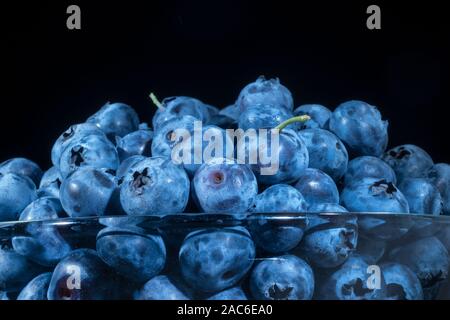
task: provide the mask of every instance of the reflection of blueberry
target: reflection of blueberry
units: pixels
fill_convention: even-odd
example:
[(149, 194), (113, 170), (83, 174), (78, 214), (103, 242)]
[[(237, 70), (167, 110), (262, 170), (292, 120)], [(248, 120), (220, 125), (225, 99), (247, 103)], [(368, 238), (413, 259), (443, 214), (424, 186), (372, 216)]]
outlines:
[(406, 266), (396, 263), (386, 263), (379, 266), (382, 270), (386, 283), (386, 299), (393, 300), (423, 300), (423, 294), (421, 284), (419, 280), (415, 274)]
[(227, 289), (209, 297), (208, 300), (248, 300), (245, 294), (241, 288), (239, 287), (232, 287), (234, 288)]
[(248, 271), (252, 265), (255, 257), (255, 248), (253, 242), (248, 233), (244, 228), (230, 228), (228, 229), (206, 229), (193, 232), (187, 236), (182, 245), (179, 252), (179, 257), (181, 272), (186, 282), (192, 287), (198, 290), (206, 292), (216, 292), (235, 285)]
[(449, 215), (450, 213), (450, 165), (443, 163), (438, 163), (431, 168), (428, 173), (428, 177), (430, 180), (436, 187), (440, 192), (443, 203), (443, 213)]
[(339, 194), (336, 186), (332, 178), (320, 170), (311, 168), (307, 168), (303, 173), (298, 180), (294, 186), (304, 197), (308, 205), (309, 206), (313, 206), (319, 203), (339, 203)]
[(391, 167), (387, 163), (380, 159), (375, 157), (369, 156), (363, 156), (352, 159), (348, 164), (347, 172), (345, 173), (344, 182), (346, 186), (354, 183), (358, 183), (364, 178), (375, 178), (379, 180), (384, 180), (390, 181), (394, 184), (396, 184), (396, 177), (395, 173)]
[(144, 286), (134, 294), (134, 299), (137, 300), (189, 300), (189, 298), (175, 286), (171, 280), (166, 276), (161, 275), (153, 278), (144, 284)]
[(311, 119), (302, 124), (302, 129), (313, 129), (317, 128), (324, 129), (328, 130), (329, 122), (330, 117), (332, 113), (329, 109), (321, 105), (315, 104), (306, 104), (299, 107), (294, 110), (294, 116), (306, 115), (310, 116)]
[(430, 182), (423, 178), (404, 178), (398, 187), (404, 195), (408, 201), (410, 213), (439, 215), (442, 210), (442, 201), (441, 196), (437, 188)]
[(47, 300), (47, 293), (51, 278), (53, 273), (49, 272), (48, 273), (44, 273), (36, 277), (29, 282), (21, 291), (16, 300)]
[(24, 158), (14, 158), (6, 161), (0, 164), (0, 174), (13, 173), (20, 175), (25, 176), (29, 178), (34, 182), (37, 187), (41, 179), (43, 173), (40, 167), (34, 162), (28, 159)]
[(34, 183), (27, 177), (21, 176), (11, 173), (0, 174), (0, 221), (16, 220), (18, 216), (26, 206), (37, 198), (36, 189)]
[(301, 259), (292, 255), (278, 256), (280, 257), (268, 258), (259, 263), (254, 269), (251, 274), (250, 283), (250, 288), (254, 298), (260, 300), (308, 300), (312, 298), (314, 287), (314, 279), (313, 272), (309, 265)]

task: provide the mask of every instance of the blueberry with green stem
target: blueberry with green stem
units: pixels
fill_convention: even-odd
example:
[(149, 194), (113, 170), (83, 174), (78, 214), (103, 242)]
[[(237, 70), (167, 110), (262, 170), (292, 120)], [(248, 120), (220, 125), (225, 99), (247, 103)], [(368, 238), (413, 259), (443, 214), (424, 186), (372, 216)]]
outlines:
[(303, 124), (302, 123), (301, 129), (310, 129), (317, 128), (324, 129), (328, 130), (329, 122), (332, 112), (327, 108), (321, 105), (317, 104), (306, 104), (299, 107), (294, 110), (294, 116), (303, 115), (307, 115), (311, 117), (311, 119)]

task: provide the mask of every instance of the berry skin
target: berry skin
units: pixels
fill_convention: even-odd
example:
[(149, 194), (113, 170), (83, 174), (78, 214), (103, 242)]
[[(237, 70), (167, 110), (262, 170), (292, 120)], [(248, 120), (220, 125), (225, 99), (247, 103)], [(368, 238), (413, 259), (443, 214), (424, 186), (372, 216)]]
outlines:
[(392, 183), (385, 180), (380, 180), (372, 178), (364, 178), (358, 183), (345, 187), (341, 194), (341, 204), (350, 211), (355, 212), (382, 212), (405, 213), (409, 213), (409, 208), (407, 200), (400, 190)]
[(286, 109), (288, 111), (292, 112), (294, 107), (292, 95), (288, 89), (280, 83), (279, 79), (272, 79), (266, 80), (264, 76), (260, 76), (256, 81), (249, 84), (242, 89), (236, 102), (236, 105), (242, 113), (244, 111), (250, 106), (261, 104), (269, 104), (277, 107)]
[(380, 266), (382, 270), (386, 283), (386, 300), (423, 300), (423, 293), (420, 281), (414, 273), (407, 267), (403, 265), (396, 263), (385, 263)]
[(140, 283), (144, 283), (160, 273), (165, 265), (166, 255), (166, 249), (162, 238), (158, 235), (146, 234), (144, 230), (136, 227), (128, 227), (124, 228), (116, 227), (109, 227), (100, 231), (97, 237), (96, 248), (98, 254), (103, 261), (123, 276)]
[(119, 160), (117, 152), (114, 146), (105, 136), (95, 135), (88, 135), (68, 145), (61, 155), (59, 169), (63, 179), (67, 178), (69, 174), (82, 167), (88, 166), (98, 168), (103, 168), (115, 171), (119, 165)]
[(342, 206), (335, 203), (317, 203), (309, 207), (308, 211), (312, 213), (344, 213), (348, 212), (348, 210)]
[(116, 178), (106, 170), (89, 167), (82, 167), (70, 175), (61, 185), (60, 196), (61, 202), (64, 209), (70, 217), (102, 216), (108, 214), (117, 214), (120, 209), (116, 207), (117, 199), (116, 189), (118, 188)]
[(13, 173), (1, 174), (0, 172), (0, 221), (6, 221), (17, 220), (18, 216), (26, 206), (37, 198), (36, 189), (32, 180), (27, 177), (18, 175)]
[(443, 213), (450, 216), (450, 165), (443, 163), (438, 163), (431, 168), (428, 173), (428, 177), (430, 180), (436, 187), (439, 190), (443, 204)]
[(363, 258), (357, 255), (354, 255), (349, 258), (338, 270), (333, 273), (321, 284), (316, 296), (317, 299), (322, 300), (377, 300), (384, 299), (386, 294), (386, 285), (382, 272), (380, 275), (378, 286), (368, 286), (369, 277), (374, 273), (370, 272), (368, 263)]
[(123, 161), (119, 166), (116, 173), (117, 178), (121, 179), (125, 177), (128, 173), (132, 173), (131, 168), (137, 163), (146, 159), (146, 157), (138, 155), (136, 155), (128, 158)]
[(291, 255), (285, 255), (265, 260), (259, 263), (253, 270), (250, 277), (250, 289), (254, 298), (258, 300), (311, 300), (314, 290), (314, 278), (313, 271), (307, 263), (298, 257)]
[(339, 193), (335, 184), (332, 178), (320, 170), (311, 168), (307, 168), (303, 173), (298, 180), (294, 186), (302, 194), (306, 201), (309, 207), (322, 203), (339, 203)]
[(95, 114), (88, 118), (86, 122), (94, 124), (103, 131), (108, 138), (113, 142), (116, 136), (123, 137), (128, 134), (139, 129), (139, 124), (140, 124), (138, 116), (134, 109), (128, 105), (121, 103), (110, 103), (108, 102), (98, 111)]
[(177, 288), (167, 276), (161, 275), (155, 277), (147, 282), (141, 289), (134, 294), (134, 299), (137, 300), (190, 300), (187, 296)]
[(151, 142), (153, 138), (153, 132), (149, 130), (138, 130), (128, 134), (122, 138), (117, 136), (116, 137), (116, 145), (119, 158), (121, 162), (130, 157), (136, 155), (140, 155), (148, 157), (151, 155)]
[(329, 175), (334, 181), (338, 181), (343, 176), (347, 170), (348, 158), (348, 153), (343, 143), (331, 132), (321, 129), (307, 129), (299, 131), (298, 134), (306, 144), (309, 155), (309, 167), (319, 169)]
[(55, 142), (52, 148), (51, 153), (51, 160), (53, 165), (59, 168), (60, 162), (61, 154), (67, 146), (89, 135), (97, 135), (105, 137), (104, 132), (94, 124), (90, 123), (83, 123), (77, 124), (71, 126), (63, 133), (59, 137)]
[(366, 261), (370, 264), (377, 264), (381, 258), (382, 258), (386, 251), (386, 241), (373, 239), (360, 236), (358, 238), (357, 252), (359, 256), (363, 257), (365, 261)]
[(375, 157), (369, 156), (363, 156), (352, 159), (348, 164), (347, 169), (344, 178), (344, 183), (346, 186), (354, 183), (358, 183), (364, 178), (373, 178), (381, 180), (385, 179), (387, 181), (391, 181), (394, 185), (397, 182), (395, 173), (391, 167), (387, 163), (380, 159)]
[[(270, 219), (259, 218), (250, 221), (250, 230), (255, 242), (257, 246), (270, 253), (281, 254), (289, 251), (297, 246), (303, 237), (303, 230), (305, 226), (300, 223), (289, 221), (277, 220), (275, 216), (274, 219)], [(250, 211), (257, 213), (279, 213), (282, 217), (284, 213), (307, 212), (307, 207), (306, 202), (300, 192), (291, 186), (283, 184), (278, 184), (270, 187), (256, 197), (255, 201)]]
[(38, 222), (40, 220), (55, 220), (66, 216), (61, 206), (59, 199), (48, 197), (43, 197), (36, 200), (26, 207), (20, 216), (19, 221), (30, 221), (25, 227), (26, 234), (16, 236), (12, 238), (12, 244), (15, 251), (20, 254), (41, 265), (48, 266), (54, 266), (72, 250), (71, 247), (62, 236), (56, 227), (49, 224)]
[(449, 255), (446, 248), (444, 246), (436, 237), (427, 237), (400, 246), (391, 250), (388, 256), (390, 261), (402, 264), (410, 268), (419, 279), (422, 285), (425, 299), (430, 298), (436, 293), (443, 281), (447, 279), (449, 267)]
[(209, 297), (207, 300), (229, 300), (227, 301), (236, 300), (248, 300), (248, 299), (243, 291), (240, 287), (232, 287), (234, 288), (227, 289)]
[(48, 197), (46, 196), (52, 197), (59, 198), (60, 191), (60, 187), (62, 182), (61, 176), (57, 167), (53, 166), (44, 173), (40, 182), (39, 187), (37, 193), (39, 197)]
[(431, 183), (427, 179), (421, 178), (404, 178), (398, 187), (404, 195), (408, 201), (410, 213), (440, 215), (442, 208), (442, 201), (441, 196), (437, 188)]
[(183, 212), (187, 204), (189, 196), (190, 186), (189, 178), (183, 168), (174, 164), (171, 160), (160, 157), (147, 158), (133, 165), (124, 178), (120, 190), (120, 201), (125, 212), (129, 215), (158, 215), (168, 213), (179, 213)]
[(235, 104), (232, 104), (224, 108), (219, 111), (219, 115), (224, 116), (230, 119), (231, 119), (235, 122), (237, 122), (239, 118), (240, 114), (240, 110), (239, 109)]
[(299, 107), (294, 110), (294, 116), (307, 115), (311, 117), (311, 119), (304, 123), (301, 127), (301, 129), (318, 129), (316, 128), (328, 130), (329, 126), (329, 120), (331, 116), (332, 112), (327, 108), (321, 105), (317, 104), (306, 104)]
[(361, 101), (354, 100), (343, 103), (336, 108), (330, 118), (329, 126), (330, 130), (338, 136), (350, 149), (353, 153), (357, 155), (380, 156), (385, 151), (388, 141), (388, 122), (382, 120), (380, 112), (373, 106)]
[(382, 159), (392, 167), (396, 174), (398, 183), (400, 182), (405, 178), (419, 178), (426, 177), (428, 170), (432, 168), (433, 164), (433, 161), (429, 155), (422, 149), (414, 145), (401, 145), (389, 150), (383, 155)]
[[(250, 165), (260, 184), (271, 185), (282, 183), (291, 183), (297, 180), (304, 172), (308, 166), (309, 162), (309, 155), (304, 141), (297, 135), (295, 131), (288, 129), (283, 129), (278, 136), (278, 148), (273, 147), (272, 153), (272, 132), (267, 130), (266, 143), (263, 143), (263, 133), (259, 133), (257, 142), (251, 142), (249, 138), (237, 143), (237, 153), (238, 162)], [(249, 156), (253, 154), (258, 154), (257, 163), (253, 164)], [(262, 162), (259, 154), (264, 154), (269, 158)]]
[(252, 240), (247, 230), (241, 227), (217, 229), (206, 229), (194, 231), (187, 236), (181, 246), (179, 253), (179, 261), (182, 275), (187, 283), (194, 289), (204, 292), (218, 292), (235, 285), (242, 279), (252, 266), (255, 256), (255, 248)]
[[(256, 105), (250, 105), (240, 114), (238, 122), (238, 127), (243, 130), (254, 129), (269, 128), (273, 128), (285, 121), (293, 117), (292, 113), (284, 109), (277, 106), (266, 104), (258, 104)], [(299, 126), (296, 124), (290, 126), (290, 128), (296, 128)]]
[(43, 173), (40, 167), (34, 162), (28, 159), (24, 158), (14, 158), (6, 161), (0, 164), (0, 174), (13, 173), (20, 175), (25, 176), (29, 178), (34, 182), (36, 186), (39, 185)]
[(193, 179), (193, 191), (200, 207), (205, 213), (242, 213), (247, 211), (253, 203), (258, 191), (258, 185), (255, 176), (252, 171), (247, 165), (234, 163), (232, 160), (220, 159), (213, 159), (212, 161), (203, 164), (197, 171)]
[(30, 281), (21, 291), (16, 300), (47, 300), (47, 293), (50, 282), (52, 276), (51, 272), (41, 274)]

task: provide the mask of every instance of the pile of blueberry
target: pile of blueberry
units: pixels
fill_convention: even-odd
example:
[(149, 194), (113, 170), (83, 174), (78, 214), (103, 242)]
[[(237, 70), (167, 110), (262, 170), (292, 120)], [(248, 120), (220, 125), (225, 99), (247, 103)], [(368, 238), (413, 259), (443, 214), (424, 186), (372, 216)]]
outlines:
[[(10, 159), (0, 164), (0, 299), (7, 299), (290, 299), (435, 299), (444, 291), (450, 296), (447, 278), (449, 269), (450, 225), (445, 217), (429, 217), (450, 214), (450, 164), (434, 164), (430, 156), (418, 146), (406, 144), (388, 150), (388, 125), (376, 107), (362, 101), (350, 101), (340, 104), (334, 111), (317, 104), (303, 105), (295, 109), (291, 92), (277, 80), (261, 78), (243, 88), (234, 104), (220, 110), (197, 99), (183, 96), (167, 98), (161, 102), (151, 96), (158, 108), (150, 125), (141, 122), (133, 109), (124, 103), (108, 103), (83, 123), (73, 125), (56, 140), (51, 151), (52, 167), (44, 173), (37, 164), (25, 158)], [(226, 129), (279, 129), (279, 144), (275, 150), (279, 160), (279, 169), (273, 174), (263, 174), (266, 164), (259, 161), (250, 165), (219, 156), (201, 164), (175, 163), (170, 155), (180, 141), (176, 133), (179, 128), (192, 133), (195, 121), (202, 121), (204, 131), (209, 129), (230, 140)], [(166, 217), (183, 217), (177, 223), (151, 224), (152, 217), (164, 222)], [(96, 220), (95, 233), (82, 228)], [(250, 148), (246, 143), (238, 145), (233, 141), (236, 150)], [(190, 217), (202, 220), (209, 223), (190, 223)], [(235, 223), (220, 224), (228, 218)], [(272, 140), (268, 139), (266, 147), (270, 148)]]

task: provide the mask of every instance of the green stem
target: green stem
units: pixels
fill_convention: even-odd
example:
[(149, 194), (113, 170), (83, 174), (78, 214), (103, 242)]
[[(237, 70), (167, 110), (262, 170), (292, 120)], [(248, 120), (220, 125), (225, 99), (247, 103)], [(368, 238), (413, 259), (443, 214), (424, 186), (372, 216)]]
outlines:
[(157, 107), (163, 111), (165, 109), (161, 102), (157, 99), (156, 95), (152, 92), (149, 96), (152, 101)]
[(276, 127), (274, 128), (277, 129), (280, 131), (289, 125), (293, 123), (300, 122), (305, 122), (311, 119), (310, 116), (306, 115), (300, 115), (302, 116), (297, 116), (289, 119), (283, 122)]

